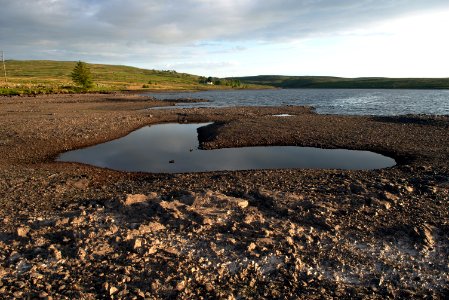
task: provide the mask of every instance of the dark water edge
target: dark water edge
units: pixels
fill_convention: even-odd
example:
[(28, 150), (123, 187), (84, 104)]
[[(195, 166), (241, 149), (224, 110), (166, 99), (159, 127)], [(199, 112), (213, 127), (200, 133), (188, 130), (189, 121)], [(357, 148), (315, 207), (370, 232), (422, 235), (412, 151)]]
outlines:
[(162, 124), (143, 127), (122, 138), (90, 147), (61, 154), (56, 161), (76, 162), (123, 171), (161, 173), (172, 173), (266, 169), (308, 168), (313, 169), (344, 169), (348, 170), (375, 169), (390, 167), (396, 164), (394, 159), (373, 152), (338, 149), (324, 149), (308, 147), (284, 146), (230, 148), (211, 150), (204, 150), (198, 149), (199, 145), (197, 129), (210, 123), (202, 124)]
[(316, 108), (317, 113), (324, 114), (389, 116), (411, 114), (449, 115), (449, 90), (445, 90), (369, 89), (274, 89), (272, 90), (237, 90), (163, 93), (145, 93), (144, 95), (150, 96), (160, 99), (175, 99), (179, 98), (202, 99), (208, 99), (209, 103), (190, 103), (176, 105), (181, 108), (204, 107), (254, 106), (280, 106), (287, 105), (312, 106)]

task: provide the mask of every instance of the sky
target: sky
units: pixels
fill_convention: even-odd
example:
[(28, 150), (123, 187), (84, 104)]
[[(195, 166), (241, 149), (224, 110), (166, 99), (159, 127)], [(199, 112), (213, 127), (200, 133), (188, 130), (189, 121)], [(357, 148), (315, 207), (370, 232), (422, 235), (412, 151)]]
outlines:
[(270, 74), (283, 75), (313, 75), (355, 77), (449, 77), (449, 0), (443, 0), (88, 0), (0, 0), (0, 50), (4, 50), (6, 59), (37, 59), (81, 61), (96, 63), (127, 65), (150, 69), (174, 70), (198, 75), (224, 77)]

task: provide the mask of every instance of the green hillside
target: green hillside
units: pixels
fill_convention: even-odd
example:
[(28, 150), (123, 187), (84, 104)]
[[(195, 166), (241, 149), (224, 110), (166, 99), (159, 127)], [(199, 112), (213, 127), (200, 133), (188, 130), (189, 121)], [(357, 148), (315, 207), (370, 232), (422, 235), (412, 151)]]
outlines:
[[(89, 92), (104, 92), (126, 90), (191, 90), (214, 89), (227, 89), (232, 87), (225, 84), (227, 80), (222, 80), (220, 85), (208, 85), (204, 83), (204, 77), (168, 70), (149, 70), (126, 66), (109, 65), (99, 64), (88, 64), (93, 75), (94, 87)], [(27, 61), (7, 60), (6, 63), (7, 78), (6, 83), (1, 71), (0, 84), (0, 95), (32, 94), (53, 93), (71, 93), (82, 91), (71, 81), (71, 74), (76, 62), (58, 61), (49, 61), (37, 60)], [(242, 85), (238, 88), (253, 87)]]
[(270, 75), (261, 75), (259, 76), (239, 77), (233, 78), (247, 84), (256, 84), (272, 86), (283, 88), (355, 88), (366, 89), (370, 88), (379, 89), (449, 89), (449, 78), (379, 78), (375, 77), (359, 78), (346, 78), (336, 77), (314, 76), (292, 76)]

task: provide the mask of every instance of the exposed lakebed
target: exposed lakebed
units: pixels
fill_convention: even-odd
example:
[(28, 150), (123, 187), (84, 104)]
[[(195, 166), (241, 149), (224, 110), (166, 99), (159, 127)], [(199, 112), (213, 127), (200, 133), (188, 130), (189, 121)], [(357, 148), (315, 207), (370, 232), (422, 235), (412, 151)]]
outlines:
[(234, 170), (267, 169), (304, 168), (319, 169), (376, 169), (395, 166), (394, 159), (372, 152), (338, 149), (326, 149), (292, 146), (247, 147), (206, 150), (199, 149), (199, 145), (197, 129), (210, 123), (200, 124), (162, 124), (143, 127), (119, 139), (79, 150), (71, 151), (61, 154), (56, 161), (76, 162), (123, 171), (162, 173), (177, 173)]

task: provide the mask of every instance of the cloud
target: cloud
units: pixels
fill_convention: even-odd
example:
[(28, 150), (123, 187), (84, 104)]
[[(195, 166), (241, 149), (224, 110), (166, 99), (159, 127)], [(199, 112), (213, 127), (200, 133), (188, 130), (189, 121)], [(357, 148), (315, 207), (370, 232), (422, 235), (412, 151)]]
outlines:
[[(430, 10), (436, 10), (449, 6), (448, 0), (348, 0), (344, 1), (324, 0), (140, 0), (0, 0), (0, 47), (18, 59), (40, 58), (77, 60), (82, 59), (108, 62), (128, 61), (137, 62), (149, 60), (185, 58), (202, 51), (191, 51), (189, 47), (201, 47), (206, 50), (209, 44), (226, 44), (226, 51), (246, 49), (248, 43), (272, 43), (302, 39), (314, 36), (329, 36), (342, 34), (346, 31), (360, 28), (395, 17)], [(217, 51), (217, 46), (212, 46), (210, 51)]]

